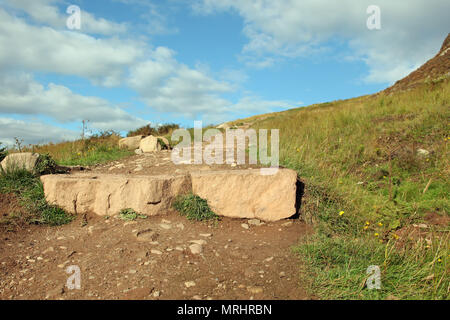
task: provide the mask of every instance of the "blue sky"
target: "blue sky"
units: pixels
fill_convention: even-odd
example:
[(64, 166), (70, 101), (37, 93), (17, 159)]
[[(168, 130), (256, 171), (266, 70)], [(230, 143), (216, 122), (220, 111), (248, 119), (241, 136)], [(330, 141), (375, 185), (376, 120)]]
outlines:
[[(334, 1), (330, 0), (191, 0), (146, 1), (142, 0), (71, 0), (0, 0), (0, 142), (12, 144), (15, 136), (24, 139), (25, 143), (42, 143), (73, 139), (80, 136), (81, 120), (88, 120), (92, 131), (112, 129), (123, 132), (147, 124), (174, 122), (192, 128), (194, 120), (217, 124), (238, 118), (322, 102), (354, 97), (379, 91), (406, 75), (435, 55), (450, 29), (450, 2), (446, 0), (375, 1), (357, 0)], [(66, 11), (71, 4), (81, 8), (81, 30), (69, 30), (66, 23), (70, 15)], [(380, 30), (368, 30), (366, 21), (373, 14), (367, 12), (368, 6), (374, 4), (380, 8)]]

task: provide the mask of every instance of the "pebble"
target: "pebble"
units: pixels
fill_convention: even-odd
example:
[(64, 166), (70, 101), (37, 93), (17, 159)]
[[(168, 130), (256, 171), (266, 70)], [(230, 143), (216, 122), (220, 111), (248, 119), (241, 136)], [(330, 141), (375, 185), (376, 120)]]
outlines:
[(153, 254), (161, 255), (163, 253), (161, 251), (154, 249), (152, 249), (151, 252)]
[(189, 288), (197, 285), (196, 284), (194, 281), (188, 281), (184, 283), (187, 288)]
[(162, 223), (161, 222), (160, 227), (163, 229), (168, 230), (172, 228), (172, 226), (168, 224)]
[(249, 225), (245, 223), (243, 223), (242, 225), (241, 223), (241, 227), (245, 229), (249, 229)]
[(248, 288), (247, 286), (247, 291), (253, 294), (258, 294), (263, 292), (263, 288), (261, 287), (253, 286), (249, 286)]
[(206, 233), (208, 234), (200, 234), (201, 237), (208, 237), (206, 238), (211, 237), (212, 237), (212, 234), (210, 233)]
[(207, 242), (204, 240), (191, 240), (190, 243), (201, 245), (205, 245)]
[(202, 245), (194, 243), (195, 244), (190, 245), (189, 248), (192, 254), (198, 254), (202, 253), (203, 249)]
[(259, 220), (260, 219), (250, 219), (249, 221), (248, 219), (248, 224), (251, 225), (260, 226), (264, 224), (264, 223)]

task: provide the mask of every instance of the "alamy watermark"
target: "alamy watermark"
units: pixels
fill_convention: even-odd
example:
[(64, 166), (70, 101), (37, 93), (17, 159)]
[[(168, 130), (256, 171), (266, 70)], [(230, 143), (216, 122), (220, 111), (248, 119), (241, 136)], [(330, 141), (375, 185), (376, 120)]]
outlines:
[(73, 290), (75, 289), (80, 290), (81, 288), (81, 271), (78, 265), (71, 265), (66, 268), (66, 273), (71, 274), (68, 278), (66, 282), (66, 285), (69, 290)]
[(366, 24), (368, 29), (371, 30), (380, 30), (381, 28), (381, 10), (379, 6), (375, 5), (371, 5), (367, 7), (366, 13), (370, 15), (367, 20)]
[(67, 19), (66, 21), (66, 25), (69, 30), (80, 30), (81, 28), (81, 10), (79, 6), (73, 5), (71, 5), (67, 8), (66, 13), (70, 15)]
[(268, 167), (259, 169), (262, 175), (272, 175), (277, 173), (279, 166), (279, 129), (270, 129), (270, 155), (269, 157), (268, 138), (268, 129), (261, 129), (257, 131), (253, 129), (225, 129), (225, 136), (220, 130), (213, 128), (207, 130), (203, 132), (201, 121), (194, 121), (194, 135), (193, 148), (191, 133), (185, 129), (178, 129), (173, 132), (171, 139), (175, 142), (181, 141), (174, 148), (171, 155), (171, 158), (174, 164), (204, 164), (211, 165), (216, 164), (220, 165), (226, 163), (240, 165), (246, 164), (246, 154), (248, 150), (248, 164), (252, 165), (256, 165), (259, 157), (259, 163)]
[(366, 273), (370, 275), (366, 281), (366, 285), (369, 290), (377, 289), (377, 290), (381, 289), (381, 272), (379, 267), (380, 266), (372, 265), (367, 268)]

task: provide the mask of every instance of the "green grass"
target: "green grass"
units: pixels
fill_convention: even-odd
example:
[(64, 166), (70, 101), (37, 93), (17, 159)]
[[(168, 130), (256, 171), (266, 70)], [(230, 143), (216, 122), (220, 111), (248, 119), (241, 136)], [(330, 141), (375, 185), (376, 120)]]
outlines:
[(44, 145), (34, 145), (24, 149), (25, 152), (33, 152), (50, 155), (59, 165), (68, 166), (76, 165), (87, 166), (104, 163), (121, 159), (134, 154), (132, 151), (125, 150), (118, 147), (118, 142), (122, 137), (113, 131), (108, 132), (104, 132), (86, 139), (60, 143), (56, 144), (51, 143)]
[(141, 215), (137, 213), (137, 212), (130, 208), (126, 209), (122, 209), (119, 214), (119, 218), (126, 221), (133, 221), (139, 218), (140, 219), (145, 219), (148, 217), (145, 215)]
[(26, 223), (35, 224), (46, 224), (54, 226), (66, 224), (72, 221), (73, 217), (60, 208), (48, 204), (45, 199), (43, 187), (39, 177), (25, 170), (20, 170), (16, 169), (14, 170), (2, 171), (0, 174), (0, 193), (14, 193), (20, 201), (20, 203), (26, 212), (26, 217), (21, 217), (19, 216), (14, 218), (24, 218)]
[[(357, 237), (352, 239), (341, 237), (330, 238), (318, 235), (309, 239), (302, 245), (294, 250), (304, 257), (305, 271), (304, 278), (309, 280), (309, 289), (322, 298), (339, 299), (448, 299), (450, 282), (448, 271), (449, 265), (448, 252), (448, 235), (443, 239), (436, 241), (428, 248), (424, 242), (405, 249), (396, 249), (394, 240), (383, 245), (371, 239)], [(366, 272), (370, 265), (380, 266), (381, 290), (374, 289), (370, 290), (365, 286), (368, 276)]]
[(111, 147), (109, 148), (100, 146), (89, 150), (85, 152), (79, 152), (75, 153), (68, 157), (57, 162), (61, 165), (72, 166), (76, 165), (87, 166), (110, 162), (111, 161), (115, 161), (120, 159), (125, 158), (134, 154), (134, 152), (123, 149), (116, 147)]
[(189, 194), (187, 195), (179, 196), (174, 203), (174, 207), (181, 215), (186, 216), (188, 220), (204, 221), (205, 220), (217, 219), (218, 217), (209, 207), (207, 201), (203, 199), (196, 195)]
[[(447, 257), (449, 253), (448, 238), (449, 226), (445, 226), (431, 235), (437, 243), (446, 238), (446, 244), (433, 251), (417, 249), (417, 243), (410, 243), (405, 250), (391, 249), (393, 238), (398, 229), (422, 222), (426, 214), (433, 213), (449, 217), (450, 204), (449, 149), (450, 85), (447, 79), (438, 83), (423, 86), (416, 89), (387, 96), (383, 94), (327, 103), (241, 120), (245, 122), (251, 122), (254, 129), (280, 129), (280, 164), (297, 171), (305, 186), (305, 195), (302, 201), (301, 218), (315, 226), (317, 235), (298, 245), (295, 251), (301, 255), (306, 273), (312, 277), (311, 292), (323, 299), (385, 299), (391, 295), (404, 299), (448, 299), (449, 290)], [(383, 265), (384, 290), (374, 292), (361, 287), (366, 269), (371, 264)], [(433, 270), (439, 266), (436, 262), (436, 256), (442, 256), (442, 264), (447, 272)], [(427, 282), (421, 280), (433, 273), (440, 282)], [(388, 249), (392, 260), (384, 266), (384, 253)], [(416, 153), (419, 148), (430, 151), (427, 156), (421, 156)]]

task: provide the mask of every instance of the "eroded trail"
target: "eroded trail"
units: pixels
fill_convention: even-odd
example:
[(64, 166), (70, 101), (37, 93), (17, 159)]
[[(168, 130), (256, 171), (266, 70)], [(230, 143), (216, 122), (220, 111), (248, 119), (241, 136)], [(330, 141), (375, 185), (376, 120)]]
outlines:
[[(127, 222), (115, 217), (107, 219), (96, 216), (87, 216), (87, 223), (80, 217), (70, 224), (60, 227), (32, 226), (17, 232), (2, 231), (0, 245), (0, 299), (253, 299), (305, 299), (310, 298), (303, 290), (299, 275), (299, 260), (290, 248), (309, 231), (307, 226), (298, 220), (286, 220), (258, 225), (249, 224), (247, 220), (224, 218), (216, 223), (192, 222), (173, 212), (165, 216), (159, 216)], [(65, 286), (69, 275), (65, 269), (73, 264), (81, 269), (81, 289), (70, 290)], [(200, 243), (201, 253), (193, 254), (189, 246), (195, 243)]]

